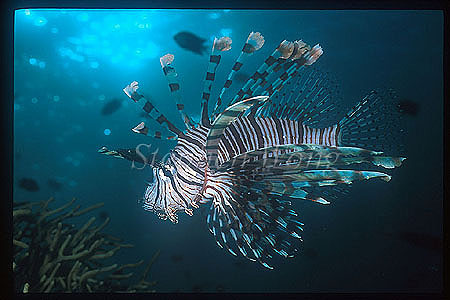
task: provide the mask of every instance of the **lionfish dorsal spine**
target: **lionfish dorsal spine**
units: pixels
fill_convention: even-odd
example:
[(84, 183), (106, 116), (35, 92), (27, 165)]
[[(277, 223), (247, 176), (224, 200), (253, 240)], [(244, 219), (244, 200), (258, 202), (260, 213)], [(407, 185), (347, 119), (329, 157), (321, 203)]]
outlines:
[(251, 32), (248, 37), (247, 40), (242, 49), (232, 68), (218, 97), (212, 114), (212, 120), (214, 120), (222, 104), (223, 100), (223, 96), (226, 90), (229, 89), (232, 83), (232, 80), (236, 72), (240, 70), (245, 62), (246, 58), (250, 56), (256, 51), (260, 49), (264, 44), (264, 37), (258, 32)]
[(152, 137), (156, 139), (158, 139), (177, 140), (179, 138), (175, 135), (166, 135), (161, 132), (161, 131), (156, 130), (152, 130), (144, 123), (146, 122), (141, 122), (133, 128), (131, 130), (136, 133), (143, 134), (143, 135)]
[(264, 62), (252, 76), (248, 80), (244, 85), (237, 93), (230, 103), (231, 105), (241, 100), (246, 96), (252, 96), (255, 89), (258, 85), (264, 85), (267, 77), (273, 70), (273, 69), (282, 62), (277, 60), (279, 59), (284, 60), (290, 56), (289, 49), (292, 48), (290, 42), (283, 40), (280, 44), (273, 52), (273, 53), (266, 58)]
[[(125, 94), (137, 104), (138, 104), (145, 113), (152, 119), (159, 123), (160, 125), (173, 133), (178, 136), (183, 136), (183, 132), (179, 129), (171, 122), (160, 112), (156, 108), (153, 104), (142, 95), (137, 92), (139, 85), (137, 81), (133, 81), (133, 82), (126, 86), (123, 90)], [(135, 128), (131, 129), (135, 132)]]
[(211, 123), (208, 113), (208, 105), (211, 92), (211, 88), (213, 83), (215, 79), (215, 74), (218, 66), (220, 62), (221, 58), (220, 52), (227, 51), (231, 49), (232, 42), (231, 38), (227, 37), (222, 37), (219, 39), (215, 38), (214, 41), (209, 59), (209, 61), (204, 83), (202, 95), (201, 110), (201, 123), (203, 126), (210, 127)]
[(314, 46), (311, 50), (307, 50), (308, 47), (299, 45), (299, 41), (295, 41), (293, 45), (300, 49), (305, 49), (302, 51), (297, 50), (296, 54), (291, 54), (294, 63), (283, 73), (279, 77), (275, 82), (269, 85), (261, 95), (268, 95), (271, 97), (277, 92), (292, 78), (298, 74), (300, 68), (306, 65), (311, 65), (323, 54), (323, 50), (318, 44)]
[(175, 68), (172, 64), (174, 60), (174, 55), (170, 54), (167, 54), (161, 57), (160, 56), (160, 61), (163, 72), (167, 80), (171, 95), (172, 98), (175, 102), (177, 108), (186, 127), (189, 129), (193, 127), (194, 123), (190, 117), (186, 113), (184, 110), (185, 105), (184, 104), (180, 92), (180, 86), (177, 73)]

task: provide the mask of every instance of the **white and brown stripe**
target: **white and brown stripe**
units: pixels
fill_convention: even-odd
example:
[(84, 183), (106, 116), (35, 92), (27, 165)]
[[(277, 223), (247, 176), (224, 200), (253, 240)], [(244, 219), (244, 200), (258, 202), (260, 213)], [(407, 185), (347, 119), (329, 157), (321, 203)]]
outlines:
[[(220, 93), (216, 101), (215, 107), (212, 116), (213, 121), (222, 104), (223, 96), (227, 89), (229, 89), (232, 84), (232, 80), (236, 72), (238, 72), (242, 67), (244, 63), (246, 58), (250, 56), (256, 51), (260, 49), (264, 43), (264, 37), (257, 32), (251, 32), (248, 37), (246, 42), (243, 47), (240, 54), (236, 60)], [(236, 101), (229, 103), (229, 105), (233, 105)]]
[[(129, 89), (128, 91), (129, 85), (124, 90), (128, 97), (130, 97), (134, 102), (138, 104), (145, 113), (151, 118), (157, 122), (162, 126), (169, 130), (178, 136), (182, 136), (183, 132), (179, 129), (162, 114), (156, 108), (153, 104), (142, 95), (135, 90), (130, 93)], [(176, 138), (169, 138), (164, 136), (164, 138), (172, 139)], [(159, 134), (154, 133), (158, 136)], [(162, 132), (161, 135), (162, 138)], [(137, 86), (137, 82), (136, 83)]]
[(190, 128), (194, 125), (192, 121), (188, 115), (184, 112), (184, 106), (180, 92), (180, 85), (178, 79), (178, 75), (175, 69), (170, 62), (162, 67), (163, 72), (168, 82), (169, 88), (172, 96), (175, 101), (177, 109), (181, 115), (182, 119), (186, 126), (186, 128)]
[(325, 128), (312, 128), (303, 124), (299, 121), (266, 117), (243, 116), (236, 119), (225, 129), (221, 138), (218, 144), (218, 159), (219, 165), (229, 160), (234, 157), (244, 153), (264, 148), (290, 144), (314, 144), (328, 146), (338, 146), (337, 140), (339, 131), (338, 125)]

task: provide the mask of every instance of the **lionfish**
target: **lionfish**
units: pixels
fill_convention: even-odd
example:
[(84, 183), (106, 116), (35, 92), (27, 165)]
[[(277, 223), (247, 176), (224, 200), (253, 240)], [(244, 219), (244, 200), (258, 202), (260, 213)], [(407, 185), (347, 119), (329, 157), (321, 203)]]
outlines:
[[(145, 210), (154, 212), (162, 219), (178, 223), (178, 211), (183, 211), (190, 216), (202, 204), (210, 203), (206, 222), (219, 247), (224, 248), (235, 256), (241, 255), (270, 269), (269, 261), (275, 253), (285, 257), (294, 257), (304, 226), (292, 208), (292, 201), (306, 200), (325, 205), (330, 203), (333, 188), (349, 185), (356, 181), (377, 178), (387, 181), (392, 177), (379, 171), (348, 169), (350, 165), (368, 166), (372, 165), (388, 168), (399, 167), (405, 158), (385, 155), (381, 150), (395, 143), (397, 131), (392, 120), (396, 111), (391, 100), (396, 97), (392, 91), (382, 92), (372, 91), (337, 122), (332, 119), (341, 105), (335, 83), (324, 73), (311, 66), (324, 52), (319, 44), (311, 47), (301, 40), (290, 41), (284, 40), (277, 47), (233, 97), (226, 97), (226, 92), (230, 93), (234, 75), (240, 71), (245, 61), (263, 46), (264, 38), (259, 32), (252, 32), (248, 37), (219, 94), (212, 113), (208, 113), (211, 89), (222, 54), (231, 49), (232, 40), (228, 37), (215, 38), (210, 56), (202, 93), (200, 122), (196, 123), (184, 110), (177, 73), (174, 67), (174, 55), (166, 54), (159, 59), (171, 93), (186, 128), (180, 129), (163, 115), (151, 102), (138, 92), (138, 82), (134, 81), (123, 89), (126, 95), (140, 106), (148, 116), (164, 127), (164, 131), (153, 131), (142, 121), (131, 131), (158, 139), (177, 140), (177, 144), (170, 152), (166, 161), (150, 162), (145, 159), (139, 160), (153, 169), (153, 182), (148, 183), (141, 203)], [(138, 156), (135, 149), (109, 150), (102, 146), (100, 153), (135, 161)]]

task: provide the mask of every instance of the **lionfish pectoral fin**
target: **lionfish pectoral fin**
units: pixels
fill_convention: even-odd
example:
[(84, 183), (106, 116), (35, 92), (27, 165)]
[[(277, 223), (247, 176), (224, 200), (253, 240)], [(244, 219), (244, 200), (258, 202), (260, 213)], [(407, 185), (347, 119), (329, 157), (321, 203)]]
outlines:
[(235, 120), (240, 113), (246, 110), (252, 106), (258, 103), (262, 103), (268, 100), (269, 96), (257, 96), (247, 99), (246, 99), (232, 105), (226, 109), (220, 114), (217, 117), (214, 121), (208, 133), (206, 144), (206, 152), (208, 164), (211, 169), (217, 168), (217, 161), (219, 142), (223, 134), (225, 129)]
[(384, 152), (377, 152), (355, 147), (334, 147), (310, 144), (285, 144), (258, 149), (249, 151), (233, 157), (221, 164), (218, 169), (220, 171), (234, 170), (236, 171), (260, 168), (280, 167), (284, 170), (301, 170), (311, 168), (326, 168), (350, 165), (350, 164), (371, 163), (377, 166), (381, 166), (385, 168), (392, 168), (400, 166), (405, 159), (402, 157), (396, 157), (384, 156)]
[(234, 256), (241, 255), (252, 261), (257, 261), (266, 268), (274, 269), (268, 262), (274, 253), (278, 254), (285, 257), (292, 257), (297, 250), (295, 244), (297, 240), (301, 239), (300, 235), (304, 224), (297, 220), (298, 215), (290, 208), (291, 202), (273, 198), (267, 202), (267, 195), (251, 192), (251, 190), (243, 186), (237, 199), (230, 200), (228, 205), (223, 206), (223, 212), (213, 201), (207, 219), (207, 223), (210, 231), (214, 236), (218, 245), (226, 249)]
[(124, 156), (123, 156), (118, 152), (114, 150), (109, 150), (107, 147), (103, 146), (98, 151), (98, 153), (106, 155), (111, 156), (118, 158), (124, 159)]

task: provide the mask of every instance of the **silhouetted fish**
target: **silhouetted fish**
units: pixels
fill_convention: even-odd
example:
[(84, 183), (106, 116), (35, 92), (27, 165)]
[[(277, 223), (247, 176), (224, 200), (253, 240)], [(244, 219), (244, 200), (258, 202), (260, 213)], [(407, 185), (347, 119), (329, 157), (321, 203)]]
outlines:
[(419, 104), (415, 102), (408, 100), (402, 99), (404, 100), (400, 100), (397, 104), (397, 108), (400, 113), (415, 116), (418, 114), (419, 108)]
[(122, 105), (122, 101), (117, 99), (114, 99), (109, 101), (102, 107), (101, 114), (105, 116), (108, 115), (110, 115), (119, 110)]
[(181, 47), (185, 49), (200, 55), (203, 55), (207, 50), (205, 45), (202, 44), (207, 40), (202, 38), (201, 38), (189, 32), (187, 32), (183, 31), (176, 34), (174, 37), (175, 42)]
[(39, 190), (39, 187), (37, 183), (34, 179), (28, 178), (23, 178), (19, 180), (19, 187), (26, 190), (30, 192), (35, 192)]
[(61, 189), (63, 185), (63, 184), (56, 180), (57, 179), (50, 178), (49, 180), (48, 178), (47, 184), (50, 188), (56, 191), (62, 190)]
[(441, 253), (443, 249), (443, 245), (442, 238), (423, 233), (413, 232), (401, 232), (395, 235), (401, 240), (409, 243), (415, 246), (435, 252)]

